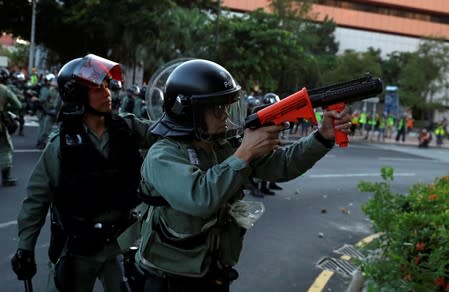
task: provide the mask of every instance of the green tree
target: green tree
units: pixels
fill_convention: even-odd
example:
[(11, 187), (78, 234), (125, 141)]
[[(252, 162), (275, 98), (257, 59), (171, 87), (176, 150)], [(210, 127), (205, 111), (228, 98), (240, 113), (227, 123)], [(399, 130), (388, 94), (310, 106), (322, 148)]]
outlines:
[(232, 72), (245, 90), (250, 91), (256, 83), (261, 86), (264, 92), (275, 91), (280, 93), (289, 92), (299, 86), (308, 75), (303, 73), (310, 61), (305, 54), (300, 40), (297, 35), (281, 28), (279, 24), (279, 18), (273, 14), (268, 14), (260, 10), (248, 13), (245, 17), (236, 17), (222, 18), (221, 29), (221, 34), (216, 61), (222, 64)]
[(414, 112), (418, 113), (420, 119), (426, 118), (433, 121), (433, 114), (434, 110), (444, 109), (443, 101), (448, 99), (448, 95), (449, 81), (446, 79), (449, 72), (449, 49), (445, 43), (439, 40), (428, 39), (421, 42), (416, 52), (410, 55), (406, 63), (399, 74), (399, 84), (401, 101), (404, 105), (412, 107)]
[(329, 70), (323, 73), (323, 82), (326, 84), (339, 82), (348, 80), (362, 76), (368, 72), (375, 76), (380, 76), (382, 69), (380, 63), (380, 51), (371, 48), (365, 52), (357, 52), (350, 50), (345, 51), (341, 56), (337, 56), (333, 65)]
[(30, 39), (31, 27), (31, 22), (32, 6), (29, 0), (12, 0), (8, 1), (0, 1), (0, 33), (6, 32), (7, 33), (11, 33), (16, 37), (18, 36), (25, 39)]

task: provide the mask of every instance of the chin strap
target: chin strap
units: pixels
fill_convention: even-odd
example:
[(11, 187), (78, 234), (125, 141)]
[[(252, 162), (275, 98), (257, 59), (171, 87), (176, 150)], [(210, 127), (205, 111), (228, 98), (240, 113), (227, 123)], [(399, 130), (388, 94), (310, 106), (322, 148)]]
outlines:
[(85, 108), (85, 112), (91, 113), (91, 114), (99, 116), (107, 116), (111, 115), (111, 112), (110, 111), (106, 112), (100, 112), (96, 110), (89, 105), (88, 105), (83, 108)]

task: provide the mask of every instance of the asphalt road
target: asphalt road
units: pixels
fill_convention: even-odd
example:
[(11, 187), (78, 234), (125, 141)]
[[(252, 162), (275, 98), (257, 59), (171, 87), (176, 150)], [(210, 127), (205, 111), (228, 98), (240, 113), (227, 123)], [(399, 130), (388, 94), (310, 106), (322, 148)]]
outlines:
[[(355, 142), (345, 149), (335, 148), (309, 171), (297, 179), (279, 184), (284, 188), (273, 196), (267, 196), (263, 198), (247, 197), (246, 200), (262, 201), (266, 208), (265, 214), (247, 234), (240, 262), (236, 268), (241, 275), (231, 288), (233, 292), (273, 291), (290, 292), (307, 291), (322, 270), (316, 267), (317, 261), (326, 256), (335, 257), (334, 250), (346, 244), (353, 244), (373, 233), (370, 224), (361, 210), (361, 205), (372, 195), (358, 191), (357, 185), (360, 180), (379, 181), (381, 166), (392, 166), (395, 170), (396, 177), (392, 184), (394, 190), (404, 194), (410, 185), (418, 182), (429, 183), (436, 177), (449, 174), (449, 149), (419, 149), (415, 147), (392, 145), (366, 144)], [(19, 180), (19, 185), (11, 188), (0, 188), (0, 236), (3, 247), (0, 252), (0, 291), (24, 291), (23, 283), (17, 281), (10, 267), (10, 259), (16, 250), (17, 236), (17, 226), (16, 219), (20, 204), (25, 194), (26, 182), (34, 165), (41, 153), (34, 148), (36, 131), (36, 127), (26, 127), (24, 137), (14, 136), (15, 148), (13, 173)], [(34, 291), (45, 291), (48, 267), (47, 252), (49, 240), (49, 229), (47, 224), (42, 231), (36, 247), (37, 275), (33, 278)], [(323, 291), (345, 291), (350, 280), (336, 273), (326, 285)], [(103, 291), (97, 287), (96, 291)]]

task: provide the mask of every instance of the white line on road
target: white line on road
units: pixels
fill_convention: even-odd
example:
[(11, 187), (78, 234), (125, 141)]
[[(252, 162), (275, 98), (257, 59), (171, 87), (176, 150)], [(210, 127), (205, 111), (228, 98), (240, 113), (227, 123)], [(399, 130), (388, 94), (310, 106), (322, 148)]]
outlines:
[(17, 221), (15, 220), (13, 221), (6, 222), (4, 223), (0, 223), (0, 228), (5, 228), (13, 225), (17, 225)]
[[(330, 178), (349, 177), (379, 177), (380, 175), (380, 173), (353, 173), (351, 174), (328, 174), (314, 175), (310, 175), (307, 177), (314, 178)], [(394, 176), (416, 176), (416, 173), (394, 173)]]
[(16, 149), (15, 148), (14, 153), (36, 153), (41, 152), (44, 150), (38, 149)]
[(378, 160), (387, 161), (408, 161), (412, 162), (421, 161), (426, 161), (433, 160), (435, 159), (429, 158), (428, 159), (422, 158), (404, 158), (386, 157), (379, 157)]

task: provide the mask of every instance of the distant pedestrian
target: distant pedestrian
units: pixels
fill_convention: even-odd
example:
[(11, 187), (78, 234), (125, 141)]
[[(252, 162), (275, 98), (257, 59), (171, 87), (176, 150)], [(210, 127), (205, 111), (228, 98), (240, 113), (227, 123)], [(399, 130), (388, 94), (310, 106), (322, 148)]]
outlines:
[(407, 127), (407, 122), (406, 115), (404, 115), (399, 119), (398, 123), (397, 128), (396, 142), (400, 142), (398, 141), (400, 140), (405, 143), (405, 139)]
[(430, 143), (432, 139), (432, 135), (431, 134), (426, 128), (422, 129), (420, 134), (418, 138), (419, 139), (419, 143), (418, 147), (421, 148), (428, 148), (428, 146)]
[(438, 147), (441, 147), (443, 144), (443, 139), (445, 135), (445, 131), (443, 123), (440, 123), (436, 128), (434, 131), (436, 139), (436, 143)]

